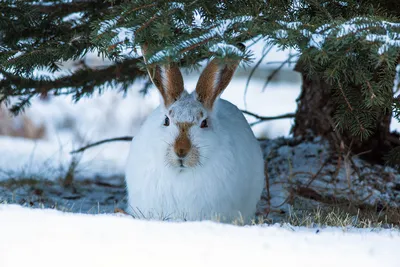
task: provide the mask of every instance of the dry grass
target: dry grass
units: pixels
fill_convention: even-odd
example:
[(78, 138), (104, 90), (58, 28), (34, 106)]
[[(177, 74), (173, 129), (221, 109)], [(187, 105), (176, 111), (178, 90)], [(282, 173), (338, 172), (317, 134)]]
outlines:
[(377, 213), (372, 210), (359, 210), (355, 213), (349, 213), (349, 210), (345, 210), (337, 208), (318, 208), (311, 211), (303, 211), (299, 210), (290, 212), (287, 218), (286, 222), (294, 226), (316, 227), (329, 226), (345, 228), (349, 227), (364, 228), (399, 228), (400, 224), (400, 212), (398, 211), (390, 210)]
[[(345, 229), (352, 228), (388, 229), (400, 229), (400, 212), (388, 211), (377, 214), (371, 211), (363, 211), (359, 210), (356, 214), (345, 211), (341, 209), (335, 208), (330, 209), (326, 208), (316, 208), (318, 209), (305, 211), (303, 210), (293, 210), (288, 214), (286, 218), (279, 222), (275, 222), (267, 218), (259, 217), (249, 220), (239, 215), (232, 220), (228, 221), (217, 215), (210, 219), (211, 221), (221, 223), (228, 223), (236, 226), (261, 225), (268, 225), (278, 223), (283, 226), (298, 226), (310, 228), (325, 227), (337, 227)], [(123, 216), (130, 216), (136, 219), (152, 220), (173, 221), (181, 222), (186, 220), (184, 215), (178, 218), (163, 215), (159, 216), (137, 216), (130, 215), (120, 208), (116, 208), (114, 213)], [(82, 211), (80, 213), (100, 214), (101, 207), (98, 205), (92, 207), (88, 212)], [(71, 212), (70, 208), (63, 206), (55, 206), (51, 208), (53, 209), (65, 212)], [(12, 201), (8, 202), (3, 200), (0, 197), (0, 204), (17, 204)], [(21, 206), (30, 207), (28, 202), (26, 203)], [(44, 209), (45, 207), (42, 203), (38, 208)]]
[[(240, 214), (235, 218), (226, 220), (223, 216), (217, 215), (213, 216), (210, 220), (214, 222), (222, 223), (226, 223), (238, 226), (255, 225), (262, 225), (278, 223), (282, 225), (300, 226), (309, 228), (322, 227), (359, 228), (387, 228), (400, 229), (400, 210), (388, 210), (377, 213), (372, 210), (357, 210), (356, 212), (350, 208), (346, 210), (338, 208), (322, 208), (320, 207), (313, 210), (291, 210), (289, 214), (282, 220), (276, 221), (263, 217), (256, 217), (252, 219), (244, 218)], [(131, 216), (137, 219), (152, 220), (175, 221), (186, 221), (185, 215), (174, 217), (164, 215), (154, 216), (156, 215), (145, 216), (140, 212), (135, 213), (135, 215), (129, 215), (123, 210), (117, 208), (115, 212)]]
[(46, 130), (44, 125), (35, 125), (31, 119), (25, 114), (23, 114), (16, 116), (12, 116), (4, 106), (0, 104), (0, 135), (8, 136), (21, 137), (31, 139), (41, 139), (45, 136)]

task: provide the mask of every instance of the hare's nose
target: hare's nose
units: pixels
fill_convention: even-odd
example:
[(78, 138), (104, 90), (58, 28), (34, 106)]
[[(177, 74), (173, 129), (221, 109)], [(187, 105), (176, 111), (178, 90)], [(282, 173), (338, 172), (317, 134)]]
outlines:
[(191, 147), (191, 143), (189, 139), (187, 138), (181, 138), (177, 140), (176, 141), (174, 145), (174, 150), (176, 154), (179, 158), (183, 158), (187, 156), (187, 155), (190, 151)]
[(188, 135), (188, 130), (183, 127), (181, 127), (180, 132), (174, 144), (174, 150), (176, 154), (179, 158), (183, 158), (187, 156), (191, 149), (192, 144)]
[(175, 152), (179, 158), (183, 158), (187, 156), (185, 155), (187, 155), (189, 150), (188, 149), (180, 148), (178, 149), (176, 149)]

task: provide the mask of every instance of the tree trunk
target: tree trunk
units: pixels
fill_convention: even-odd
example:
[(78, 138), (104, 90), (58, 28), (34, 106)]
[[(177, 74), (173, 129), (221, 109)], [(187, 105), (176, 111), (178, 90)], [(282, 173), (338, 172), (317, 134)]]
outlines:
[(292, 129), (293, 136), (304, 136), (310, 133), (317, 136), (321, 136), (329, 141), (337, 151), (341, 151), (345, 152), (349, 151), (353, 154), (362, 154), (362, 157), (372, 163), (384, 163), (384, 158), (393, 146), (390, 140), (394, 140), (390, 132), (390, 124), (392, 113), (389, 111), (379, 113), (374, 134), (367, 140), (362, 140), (351, 135), (348, 131), (340, 132), (335, 129), (335, 123), (333, 118), (336, 108), (331, 93), (331, 87), (321, 77), (311, 76), (298, 63), (295, 70), (301, 73), (303, 82), (301, 94), (298, 100), (298, 106), (295, 118), (295, 123)]

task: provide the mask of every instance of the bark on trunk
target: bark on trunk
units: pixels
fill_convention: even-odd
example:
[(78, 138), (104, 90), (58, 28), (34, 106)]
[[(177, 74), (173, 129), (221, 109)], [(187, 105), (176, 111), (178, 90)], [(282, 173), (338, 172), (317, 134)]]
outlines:
[(391, 141), (393, 138), (390, 133), (391, 111), (379, 113), (374, 134), (368, 140), (362, 141), (358, 138), (353, 136), (348, 132), (340, 132), (335, 129), (335, 124), (333, 118), (335, 110), (335, 103), (332, 101), (331, 88), (321, 77), (309, 76), (301, 67), (298, 63), (295, 70), (301, 73), (303, 82), (301, 94), (298, 100), (298, 106), (295, 118), (295, 123), (292, 129), (293, 136), (304, 136), (311, 132), (312, 134), (323, 137), (330, 141), (334, 147), (345, 152), (349, 151), (355, 154), (362, 154), (362, 157), (372, 163), (384, 163), (384, 157), (393, 147)]

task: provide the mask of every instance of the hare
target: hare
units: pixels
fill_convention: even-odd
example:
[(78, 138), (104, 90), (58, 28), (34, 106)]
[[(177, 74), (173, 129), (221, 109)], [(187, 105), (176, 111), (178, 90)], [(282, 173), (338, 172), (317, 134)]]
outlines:
[(190, 94), (185, 91), (182, 74), (176, 65), (148, 67), (150, 77), (162, 96), (162, 103), (150, 115), (132, 141), (126, 167), (126, 181), (128, 196), (128, 212), (149, 218), (198, 220), (218, 218), (228, 220), (240, 217), (245, 218), (253, 217), (264, 185), (264, 160), (259, 144), (241, 111), (233, 104), (219, 97), (229, 83), (240, 61), (228, 65), (213, 59), (206, 67), (200, 76), (194, 92)]

